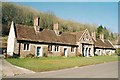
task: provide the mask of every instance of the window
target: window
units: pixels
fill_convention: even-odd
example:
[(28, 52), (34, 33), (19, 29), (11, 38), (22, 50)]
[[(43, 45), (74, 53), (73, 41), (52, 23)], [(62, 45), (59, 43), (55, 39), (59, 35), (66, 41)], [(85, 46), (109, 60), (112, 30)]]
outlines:
[(88, 35), (86, 37), (88, 40)]
[(26, 50), (26, 44), (24, 44), (24, 50)]
[(24, 44), (24, 50), (29, 50), (29, 44)]
[(84, 37), (83, 40), (84, 41), (85, 41)]
[(52, 45), (48, 45), (48, 51), (52, 51)]
[(74, 47), (71, 47), (71, 52), (74, 52)]
[(27, 44), (27, 50), (29, 50), (29, 44)]
[(54, 51), (59, 51), (59, 46), (55, 46)]

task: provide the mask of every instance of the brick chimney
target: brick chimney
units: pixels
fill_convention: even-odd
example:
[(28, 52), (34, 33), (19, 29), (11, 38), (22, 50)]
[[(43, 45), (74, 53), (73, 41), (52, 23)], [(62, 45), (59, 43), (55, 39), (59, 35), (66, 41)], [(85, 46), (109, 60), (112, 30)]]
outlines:
[(53, 30), (55, 31), (56, 35), (59, 35), (59, 25), (60, 24), (57, 23), (53, 24)]
[(36, 32), (39, 32), (40, 28), (39, 27), (39, 20), (40, 18), (39, 17), (35, 17), (34, 20), (34, 28)]
[(100, 36), (99, 36), (102, 41), (104, 42), (104, 34), (100, 34)]
[(92, 32), (91, 34), (93, 39), (96, 41), (96, 32)]

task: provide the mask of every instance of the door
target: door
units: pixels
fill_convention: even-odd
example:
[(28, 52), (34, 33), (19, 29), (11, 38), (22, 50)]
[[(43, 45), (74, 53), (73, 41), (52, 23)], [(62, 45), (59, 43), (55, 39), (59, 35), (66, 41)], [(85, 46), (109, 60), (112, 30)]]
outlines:
[(38, 58), (41, 54), (41, 47), (37, 47), (37, 51), (36, 54)]
[(67, 56), (68, 54), (67, 53), (67, 48), (64, 48), (64, 56), (68, 57)]

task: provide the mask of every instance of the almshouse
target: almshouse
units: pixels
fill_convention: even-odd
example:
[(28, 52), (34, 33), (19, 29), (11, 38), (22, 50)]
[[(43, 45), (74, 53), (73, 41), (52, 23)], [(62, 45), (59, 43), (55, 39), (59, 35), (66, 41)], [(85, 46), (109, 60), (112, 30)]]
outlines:
[(7, 49), (7, 55), (12, 56), (15, 54), (16, 54), (20, 57), (25, 57), (30, 54), (31, 54), (36, 57), (49, 56), (85, 56), (90, 57), (88, 56), (102, 55), (111, 54), (115, 52), (115, 50), (112, 44), (109, 40), (104, 40), (104, 35), (101, 34), (100, 39), (96, 39), (96, 33), (94, 32), (90, 34), (88, 30), (87, 29), (83, 31), (79, 32), (60, 32), (59, 29), (59, 23), (53, 24), (53, 30), (43, 29), (42, 30), (39, 26), (39, 19), (37, 16), (34, 20), (34, 26), (29, 26), (17, 24), (15, 24), (12, 22), (8, 38)]

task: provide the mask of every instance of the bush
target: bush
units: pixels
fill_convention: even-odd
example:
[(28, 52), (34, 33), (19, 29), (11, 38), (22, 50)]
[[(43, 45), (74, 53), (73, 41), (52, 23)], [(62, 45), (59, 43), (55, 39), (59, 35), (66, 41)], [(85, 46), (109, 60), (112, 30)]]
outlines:
[(66, 54), (62, 53), (59, 55), (63, 56)]
[(17, 54), (13, 53), (13, 56), (8, 55), (10, 54), (5, 53), (4, 56), (5, 60), (7, 58), (19, 58), (19, 54)]
[(36, 55), (32, 54), (27, 54), (26, 57), (28, 58), (32, 58)]
[(81, 56), (83, 55), (79, 52), (78, 51), (76, 56)]
[(43, 57), (48, 57), (47, 53), (43, 53)]
[(14, 53), (12, 57), (13, 58), (19, 58), (19, 55)]
[(115, 53), (120, 54), (120, 49), (116, 49)]
[(115, 54), (119, 56), (120, 56), (120, 49), (116, 49)]

